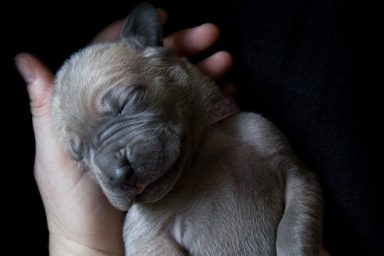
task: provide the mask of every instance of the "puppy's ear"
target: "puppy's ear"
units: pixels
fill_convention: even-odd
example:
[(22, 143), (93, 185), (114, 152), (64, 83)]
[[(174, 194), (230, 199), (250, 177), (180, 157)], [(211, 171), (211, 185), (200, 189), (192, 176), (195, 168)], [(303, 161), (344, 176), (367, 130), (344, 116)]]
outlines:
[(134, 7), (128, 15), (127, 20), (123, 28), (121, 33), (121, 37), (137, 46), (141, 48), (150, 47), (163, 46), (163, 35), (160, 20), (155, 8), (150, 4), (146, 2), (143, 2)]

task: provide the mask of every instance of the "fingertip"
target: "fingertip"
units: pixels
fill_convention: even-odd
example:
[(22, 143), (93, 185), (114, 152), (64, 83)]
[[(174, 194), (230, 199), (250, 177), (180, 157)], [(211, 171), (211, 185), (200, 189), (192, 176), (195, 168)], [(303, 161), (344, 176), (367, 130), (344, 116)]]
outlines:
[(170, 51), (179, 56), (188, 57), (192, 55), (203, 51), (207, 49), (214, 44), (217, 40), (219, 36), (219, 30), (217, 26), (211, 23), (206, 23), (199, 26), (182, 30), (176, 32), (164, 39), (164, 44)]
[(205, 36), (208, 35), (213, 38), (210, 40), (215, 41), (219, 38), (220, 34), (220, 31), (218, 27), (214, 24), (212, 23), (205, 23), (195, 28), (199, 31), (196, 33), (202, 33), (201, 36)]
[(25, 81), (29, 84), (30, 84), (40, 79), (47, 80), (52, 79), (53, 76), (51, 72), (42, 62), (32, 55), (28, 53), (20, 53), (15, 56), (15, 64), (23, 78), (24, 78), (25, 75)]
[(220, 34), (217, 26), (211, 23), (205, 23), (201, 25), (191, 29), (191, 33), (188, 37), (187, 35), (186, 38), (189, 42), (191, 49), (190, 49), (192, 53), (195, 53), (204, 50), (208, 48), (215, 43), (218, 39)]
[(29, 54), (25, 53), (19, 53), (14, 57), (15, 64), (20, 74), (24, 80), (27, 84), (30, 84), (34, 82), (36, 78), (36, 73), (32, 67), (29, 60)]
[(38, 113), (37, 109), (43, 109), (40, 107), (46, 106), (49, 98), (50, 89), (52, 88), (52, 84), (53, 76), (49, 69), (36, 58), (30, 54), (26, 53), (20, 53), (15, 56), (15, 63), (21, 75), (27, 84), (27, 89), (31, 104), (32, 111), (34, 114)]
[(91, 43), (104, 42), (110, 42), (115, 41), (119, 39), (121, 30), (123, 26), (126, 21), (125, 19), (122, 19), (118, 20), (109, 25), (100, 32), (91, 42)]
[(218, 79), (221, 77), (232, 67), (233, 63), (233, 59), (231, 54), (225, 51), (219, 51), (199, 63), (198, 66), (202, 72), (214, 79)]

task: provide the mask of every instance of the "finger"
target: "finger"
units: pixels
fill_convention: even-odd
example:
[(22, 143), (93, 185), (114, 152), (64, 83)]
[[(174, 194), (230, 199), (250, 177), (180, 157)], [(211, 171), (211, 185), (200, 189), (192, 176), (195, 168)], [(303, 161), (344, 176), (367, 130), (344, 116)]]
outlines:
[(30, 100), (30, 104), (37, 151), (42, 150), (45, 154), (47, 149), (51, 150), (50, 154), (54, 154), (55, 144), (52, 139), (53, 130), (51, 118), (51, 98), (53, 75), (44, 64), (43, 64), (36, 58), (29, 54), (23, 53), (17, 55), (15, 58), (16, 65), (21, 75), (27, 84), (27, 89)]
[(25, 53), (20, 53), (15, 58), (15, 62), (18, 69), (21, 75), (27, 84), (27, 89), (30, 100), (31, 110), (33, 117), (38, 117), (46, 114), (50, 105), (49, 101), (52, 85), (53, 75), (48, 68), (32, 55)]
[[(121, 19), (111, 24), (101, 31), (92, 41), (92, 43), (101, 42), (110, 42), (118, 40), (120, 36), (120, 33), (125, 23), (126, 19)], [(167, 13), (162, 9), (156, 9), (157, 12), (159, 16), (160, 21), (162, 25), (164, 24), (167, 18)]]
[(204, 73), (209, 76), (213, 79), (216, 80), (222, 77), (231, 67), (233, 63), (233, 59), (232, 57), (228, 52), (224, 51), (220, 51), (212, 55), (206, 59), (202, 61), (197, 65), (200, 70)]
[(118, 40), (120, 36), (120, 32), (124, 24), (125, 20), (126, 19), (121, 19), (117, 21), (116, 21), (108, 26), (99, 33), (91, 42), (91, 43), (104, 42), (110, 42)]
[(36, 58), (29, 54), (23, 53), (17, 55), (15, 58), (16, 65), (21, 75), (27, 84), (27, 90), (29, 95), (36, 146), (35, 174), (35, 178), (40, 188), (47, 185), (46, 181), (53, 177), (63, 170), (74, 170), (74, 171), (65, 173), (67, 181), (77, 180), (77, 176), (81, 175), (81, 172), (75, 173), (77, 169), (72, 161), (65, 152), (57, 136), (52, 120), (51, 103), (51, 99), (53, 76), (49, 69)]
[(218, 28), (213, 24), (208, 23), (192, 28), (182, 30), (174, 33), (164, 39), (164, 45), (173, 53), (179, 56), (188, 57), (192, 55), (200, 52), (208, 48), (215, 42), (216, 42), (219, 36), (219, 32)]

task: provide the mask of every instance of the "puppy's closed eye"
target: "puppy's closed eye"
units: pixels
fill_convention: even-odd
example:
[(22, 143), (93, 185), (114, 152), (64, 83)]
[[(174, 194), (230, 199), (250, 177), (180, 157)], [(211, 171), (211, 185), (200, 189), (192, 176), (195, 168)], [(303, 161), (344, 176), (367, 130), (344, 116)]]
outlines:
[(138, 111), (143, 111), (147, 105), (146, 102), (146, 98), (148, 97), (146, 89), (144, 85), (136, 84), (134, 85), (125, 86), (123, 85), (119, 85), (105, 93), (101, 100), (101, 105), (102, 109), (101, 112), (103, 115), (110, 116), (124, 115), (137, 112)]
[(83, 145), (80, 138), (78, 136), (74, 135), (69, 139), (69, 143), (68, 150), (72, 158), (77, 161), (81, 161), (83, 157), (82, 155)]

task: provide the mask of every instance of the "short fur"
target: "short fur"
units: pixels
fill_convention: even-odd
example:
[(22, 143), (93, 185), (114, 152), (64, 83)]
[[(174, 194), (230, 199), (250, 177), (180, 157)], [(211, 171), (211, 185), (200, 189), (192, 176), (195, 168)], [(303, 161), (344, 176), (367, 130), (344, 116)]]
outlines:
[(184, 59), (172, 56), (161, 45), (162, 37), (155, 10), (151, 5), (144, 3), (137, 6), (129, 15), (120, 42), (91, 45), (73, 55), (63, 66), (56, 76), (53, 95), (53, 108), (55, 121), (65, 146), (72, 158), (82, 164), (95, 178), (111, 204), (127, 213), (124, 225), (124, 236), (126, 255), (221, 255), (315, 255), (319, 253), (322, 225), (322, 200), (321, 191), (315, 175), (306, 169), (295, 156), (285, 138), (274, 125), (258, 114), (242, 112), (210, 126), (206, 126), (209, 106), (222, 98), (218, 87)]

